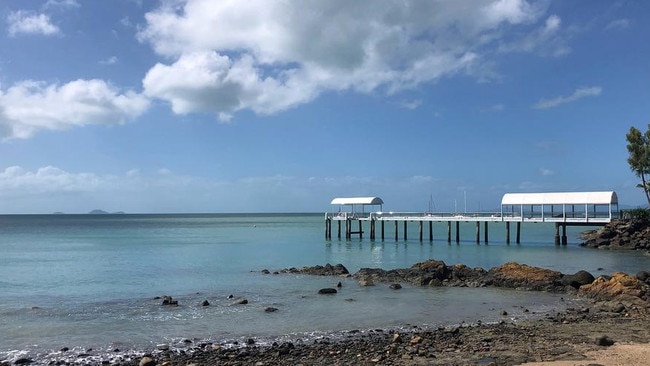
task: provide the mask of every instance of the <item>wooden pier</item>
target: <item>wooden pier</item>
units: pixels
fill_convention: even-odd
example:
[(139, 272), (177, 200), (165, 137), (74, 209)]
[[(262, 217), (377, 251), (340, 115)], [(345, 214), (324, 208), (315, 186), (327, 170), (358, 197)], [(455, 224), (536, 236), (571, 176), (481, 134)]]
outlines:
[[(393, 225), (394, 240), (399, 241), (401, 225), (403, 240), (408, 240), (408, 223), (417, 223), (419, 240), (434, 241), (434, 223), (446, 223), (446, 242), (451, 243), (453, 234), (456, 243), (460, 243), (460, 223), (471, 223), (475, 224), (475, 240), (477, 244), (481, 243), (481, 237), (486, 245), (489, 241), (489, 223), (505, 223), (505, 243), (511, 244), (511, 223), (515, 225), (515, 243), (521, 244), (521, 223), (551, 223), (555, 225), (554, 241), (556, 245), (567, 245), (567, 226), (602, 226), (619, 216), (617, 197), (615, 192), (572, 192), (570, 193), (558, 193), (506, 194), (503, 198), (500, 212), (453, 213), (431, 212), (405, 212), (401, 213), (377, 211), (365, 212), (366, 206), (383, 206), (383, 201), (377, 197), (335, 198), (332, 205), (339, 205), (339, 212), (325, 214), (325, 239), (332, 239), (332, 227), (335, 222), (337, 239), (351, 239), (355, 234), (362, 240), (364, 236), (364, 223), (367, 228), (370, 240), (386, 240), (386, 225)], [(361, 212), (354, 209), (361, 206)], [(347, 206), (352, 210), (342, 210)], [(376, 229), (379, 224), (379, 237)]]

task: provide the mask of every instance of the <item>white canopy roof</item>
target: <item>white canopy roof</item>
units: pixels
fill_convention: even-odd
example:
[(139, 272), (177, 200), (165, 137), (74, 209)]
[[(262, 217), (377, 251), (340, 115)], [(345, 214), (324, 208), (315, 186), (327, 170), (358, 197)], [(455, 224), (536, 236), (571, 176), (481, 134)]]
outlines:
[(383, 200), (378, 197), (351, 197), (349, 198), (334, 198), (331, 202), (332, 205), (383, 205)]
[(505, 205), (551, 205), (574, 204), (601, 204), (605, 205), (614, 204), (618, 204), (617, 196), (614, 191), (605, 191), (601, 192), (565, 192), (543, 193), (505, 193), (500, 204)]

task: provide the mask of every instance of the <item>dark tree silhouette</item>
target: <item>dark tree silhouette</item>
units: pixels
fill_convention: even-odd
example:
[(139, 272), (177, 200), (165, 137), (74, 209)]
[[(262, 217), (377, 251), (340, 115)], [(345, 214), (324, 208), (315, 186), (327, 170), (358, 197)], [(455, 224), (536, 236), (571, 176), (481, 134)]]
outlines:
[(627, 149), (629, 153), (628, 162), (631, 170), (641, 179), (641, 183), (636, 186), (643, 189), (643, 190), (649, 205), (650, 205), (650, 183), (648, 180), (648, 175), (650, 175), (650, 123), (648, 129), (643, 133), (634, 127), (631, 127), (626, 136), (627, 142)]

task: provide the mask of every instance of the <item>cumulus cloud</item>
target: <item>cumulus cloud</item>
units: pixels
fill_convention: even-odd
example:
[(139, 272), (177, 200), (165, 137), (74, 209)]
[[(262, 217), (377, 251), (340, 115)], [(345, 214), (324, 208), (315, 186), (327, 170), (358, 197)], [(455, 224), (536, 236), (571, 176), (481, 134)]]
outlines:
[(6, 91), (0, 90), (0, 138), (4, 140), (16, 138), (28, 138), (39, 131), (44, 130), (60, 130), (93, 124), (121, 124), (140, 115), (148, 108), (149, 102), (146, 97), (131, 91), (121, 93), (112, 86), (101, 80), (83, 80), (79, 79), (62, 85), (55, 84), (49, 85), (42, 82), (30, 81), (23, 81), (10, 86)]
[(13, 37), (19, 34), (36, 34), (47, 35), (47, 36), (59, 34), (60, 30), (56, 25), (52, 24), (48, 15), (44, 14), (38, 14), (28, 11), (19, 10), (19, 11), (9, 13), (7, 19), (9, 35)]
[[(380, 91), (391, 94), (457, 74), (467, 74), (480, 78), (490, 74), (482, 52), (488, 47), (496, 45), (504, 27), (530, 27), (541, 18), (547, 5), (545, 1), (532, 3), (525, 0), (487, 0), (478, 4), (472, 0), (461, 0), (445, 2), (379, 0), (370, 2), (360, 2), (339, 0), (286, 2), (281, 0), (235, 1), (188, 0), (167, 2), (145, 15), (146, 24), (138, 34), (139, 39), (152, 45), (156, 52), (170, 60), (156, 64), (145, 76), (143, 84), (146, 95), (168, 101), (174, 112), (180, 114), (196, 112), (213, 113), (226, 122), (238, 111), (248, 108), (259, 114), (275, 113), (311, 101), (325, 91), (350, 90), (365, 93)], [(547, 19), (539, 35), (547, 41), (554, 37), (542, 33), (557, 34), (560, 20), (554, 16)]]
[(579, 88), (572, 94), (568, 96), (560, 96), (555, 98), (549, 99), (543, 99), (536, 103), (533, 108), (538, 109), (546, 109), (556, 107), (560, 105), (573, 102), (583, 98), (592, 96), (596, 96), (600, 95), (602, 91), (601, 87), (595, 86), (597, 87), (585, 87)]

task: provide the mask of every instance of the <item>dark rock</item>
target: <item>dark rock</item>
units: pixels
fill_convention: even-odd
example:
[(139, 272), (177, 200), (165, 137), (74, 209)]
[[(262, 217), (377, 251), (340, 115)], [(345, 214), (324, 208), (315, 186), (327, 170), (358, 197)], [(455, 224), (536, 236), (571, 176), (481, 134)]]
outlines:
[(28, 358), (20, 358), (15, 361), (14, 362), (15, 365), (21, 365), (30, 364), (34, 362), (32, 359)]
[(339, 288), (343, 287), (342, 286), (342, 284), (340, 281), (338, 282), (336, 287)]
[(163, 296), (162, 299), (162, 305), (169, 306), (176, 306), (178, 305), (178, 301), (177, 300), (173, 300), (171, 296)]
[(261, 273), (266, 274), (270, 274), (270, 271), (267, 269), (263, 269), (261, 272)]
[(394, 290), (398, 290), (402, 288), (401, 284), (397, 283), (396, 283), (389, 285), (389, 288)]
[(286, 273), (307, 274), (311, 275), (326, 276), (342, 276), (349, 275), (349, 272), (346, 267), (341, 264), (332, 265), (328, 263), (324, 266), (318, 265), (311, 267), (304, 267), (300, 269), (293, 268), (285, 269), (280, 272)]
[(242, 299), (239, 299), (234, 303), (238, 305), (243, 305), (248, 304), (248, 300), (245, 298), (240, 298)]
[(650, 273), (646, 271), (639, 271), (638, 273), (637, 271), (636, 278), (639, 280), (645, 282), (647, 282), (648, 279), (650, 279)]
[(60, 349), (60, 352), (65, 352), (69, 351), (69, 348), (68, 347), (64, 347)]
[(507, 311), (503, 310), (502, 310), (498, 313), (502, 316), (506, 316), (508, 315)]
[(614, 341), (607, 336), (605, 334), (604, 336), (598, 337), (596, 340), (596, 344), (600, 346), (606, 346), (604, 347), (612, 346), (614, 343)]
[(278, 309), (274, 307), (266, 307), (264, 311), (268, 313), (274, 312), (278, 311)]
[(211, 304), (207, 301), (209, 300), (204, 300), (201, 305), (204, 306), (208, 306)]
[(252, 338), (248, 338), (246, 342), (247, 345), (251, 345), (255, 344), (255, 340)]
[(561, 280), (562, 284), (566, 286), (570, 286), (577, 289), (581, 287), (579, 286), (590, 284), (595, 280), (595, 277), (590, 273), (586, 271), (582, 270), (572, 275), (564, 275)]
[(336, 294), (337, 292), (338, 291), (334, 288), (323, 288), (318, 291), (318, 294)]

